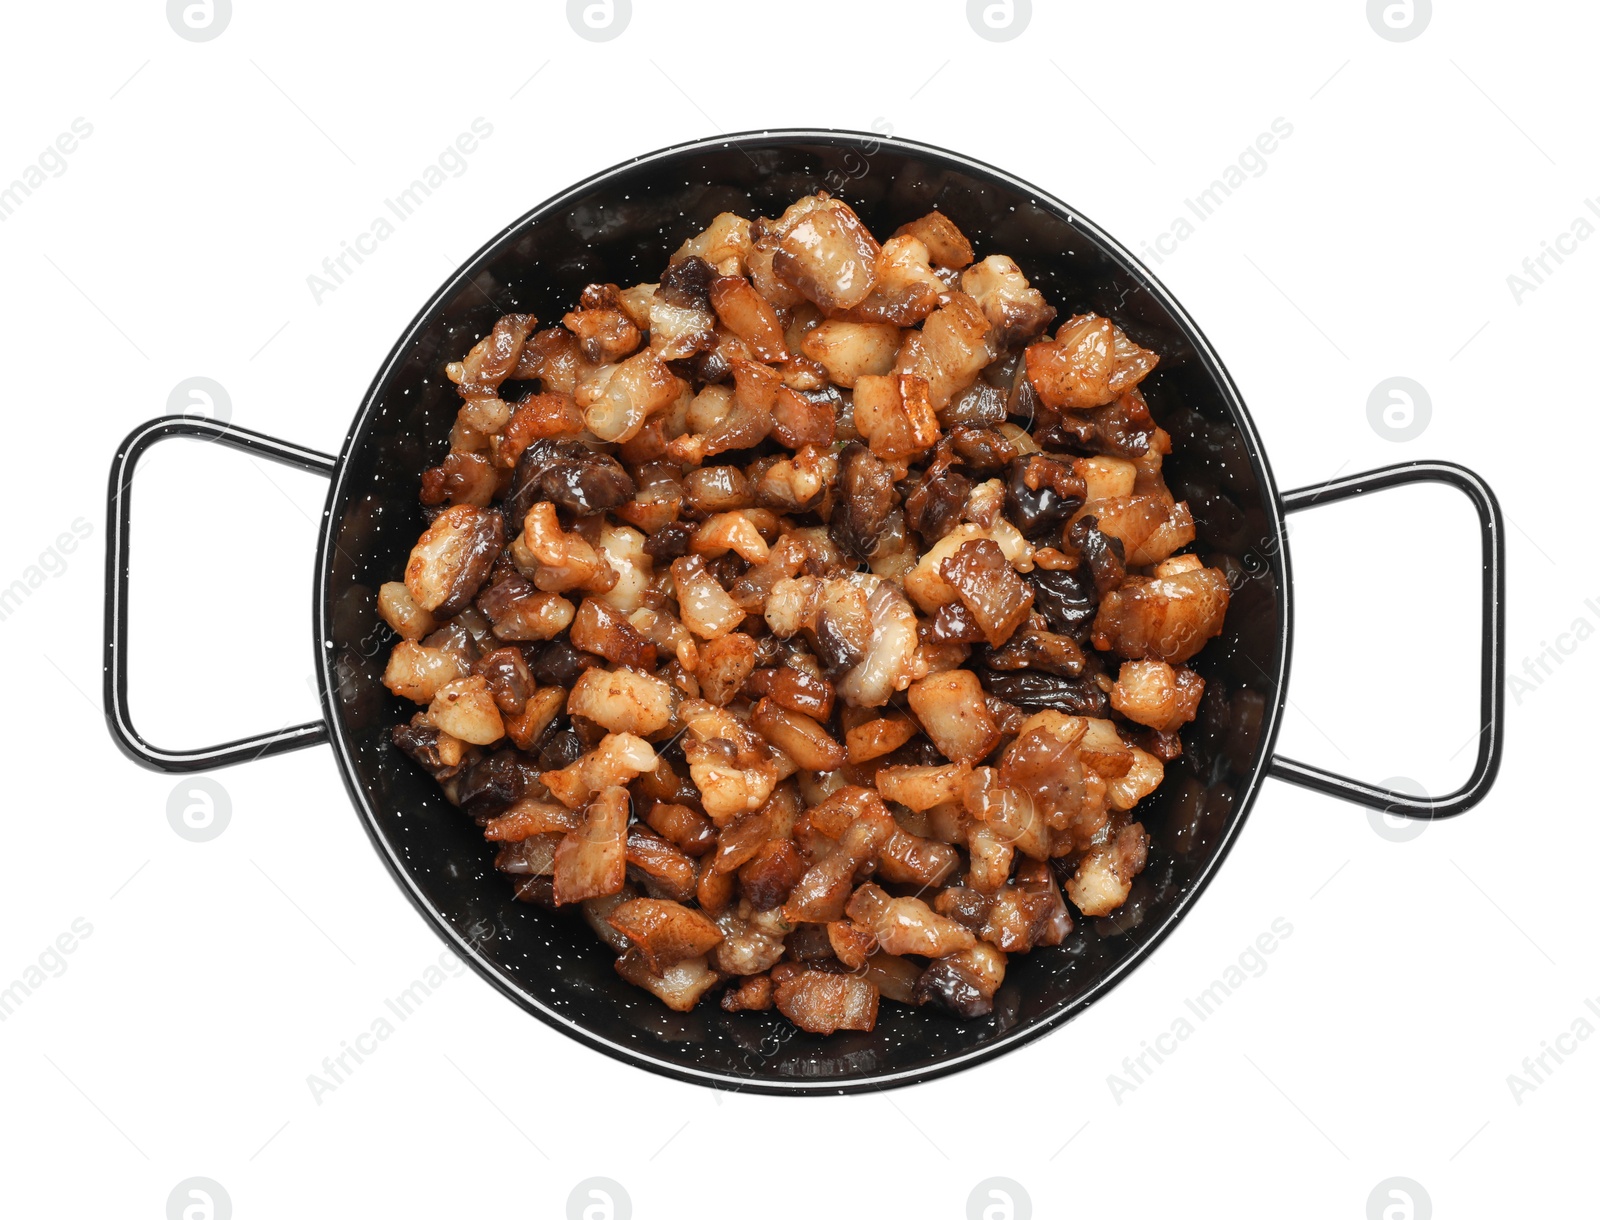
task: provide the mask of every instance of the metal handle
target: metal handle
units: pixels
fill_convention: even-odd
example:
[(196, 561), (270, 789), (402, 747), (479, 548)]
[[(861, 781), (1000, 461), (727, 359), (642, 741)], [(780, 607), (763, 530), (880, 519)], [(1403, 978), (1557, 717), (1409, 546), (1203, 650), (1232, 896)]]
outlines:
[(128, 568), (132, 478), (139, 459), (155, 443), (177, 437), (200, 438), (327, 477), (335, 473), (336, 458), (245, 429), (180, 415), (153, 419), (136, 428), (123, 442), (111, 466), (107, 510), (107, 593), (104, 648), (104, 707), (110, 733), (120, 749), (138, 764), (161, 772), (184, 773), (216, 768), (325, 742), (328, 738), (327, 724), (321, 720), (208, 747), (172, 751), (149, 744), (133, 725), (127, 702)]
[(1502, 514), (1491, 488), (1475, 473), (1454, 463), (1421, 461), (1390, 466), (1284, 494), (1283, 510), (1292, 512), (1402, 485), (1427, 482), (1448, 484), (1467, 495), (1477, 509), (1482, 537), (1482, 664), (1478, 753), (1471, 776), (1458, 790), (1437, 799), (1426, 799), (1376, 786), (1287, 758), (1273, 757), (1268, 772), (1277, 778), (1364, 805), (1413, 819), (1434, 820), (1455, 816), (1481, 802), (1492, 786), (1501, 762), (1504, 731), (1505, 610), (1505, 546)]

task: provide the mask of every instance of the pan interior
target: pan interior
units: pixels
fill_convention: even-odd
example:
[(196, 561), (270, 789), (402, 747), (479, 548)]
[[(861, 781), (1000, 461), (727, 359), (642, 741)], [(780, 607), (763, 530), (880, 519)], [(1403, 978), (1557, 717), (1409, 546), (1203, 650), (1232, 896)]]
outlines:
[[(602, 174), (519, 220), (454, 275), (402, 338), (369, 392), (345, 445), (319, 558), (319, 638), (325, 699), (344, 776), (376, 842), (414, 901), (489, 978), (531, 1011), (601, 1049), (678, 1076), (777, 1091), (836, 1090), (925, 1079), (1042, 1032), (1088, 1002), (1156, 944), (1220, 862), (1250, 802), (1276, 731), (1284, 675), (1288, 590), (1276, 496), (1252, 426), (1227, 375), (1199, 332), (1164, 291), (1090, 223), (1020, 182), (936, 149), (845, 133), (777, 133), (715, 140), (652, 155)], [(885, 1002), (873, 1032), (805, 1035), (773, 1013), (726, 1014), (710, 999), (688, 1014), (676, 1014), (616, 977), (609, 952), (575, 914), (557, 914), (516, 902), (480, 834), (424, 774), (388, 745), (388, 730), (415, 710), (386, 692), (379, 680), (393, 638), (375, 612), (376, 590), (399, 575), (424, 523), (417, 500), (420, 472), (441, 460), (460, 401), (442, 371), (507, 311), (533, 312), (546, 326), (559, 319), (590, 281), (632, 284), (657, 278), (671, 252), (722, 211), (775, 217), (794, 199), (823, 187), (848, 200), (879, 238), (935, 207), (951, 217), (983, 255), (1007, 253), (1062, 315), (1091, 310), (1110, 317), (1162, 360), (1144, 386), (1153, 414), (1174, 437), (1167, 480), (1196, 516), (1199, 554), (1230, 573), (1235, 587), (1225, 633), (1194, 664), (1209, 684), (1201, 716), (1184, 734), (1186, 752), (1138, 814), (1153, 836), (1152, 858), (1125, 907), (1112, 918), (1081, 921), (1066, 945), (1012, 957), (992, 1017), (966, 1022)]]

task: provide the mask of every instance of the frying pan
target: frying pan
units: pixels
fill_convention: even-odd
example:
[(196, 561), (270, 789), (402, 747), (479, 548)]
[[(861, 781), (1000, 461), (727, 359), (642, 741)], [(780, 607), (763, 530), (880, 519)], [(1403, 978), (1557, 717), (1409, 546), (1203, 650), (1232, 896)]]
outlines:
[[(331, 743), (351, 801), (393, 878), (439, 935), (502, 993), (551, 1026), (616, 1058), (689, 1082), (778, 1094), (841, 1093), (919, 1082), (975, 1065), (1059, 1026), (1110, 990), (1172, 931), (1222, 864), (1268, 775), (1410, 819), (1459, 815), (1486, 796), (1499, 766), (1503, 738), (1504, 538), (1500, 507), (1482, 478), (1453, 463), (1414, 461), (1281, 494), (1245, 405), (1216, 352), (1178, 302), (1117, 242), (1066, 204), (1012, 176), (954, 152), (870, 133), (799, 130), (732, 135), (658, 150), (597, 174), (525, 214), (472, 256), (425, 305), (388, 355), (359, 408), (337, 458), (239, 427), (186, 417), (156, 418), (131, 432), (113, 461), (109, 489), (104, 698), (111, 735), (135, 763), (164, 772), (203, 771), (320, 743)], [(1066, 944), (1012, 957), (991, 1016), (962, 1023), (926, 1009), (885, 1004), (872, 1033), (804, 1034), (773, 1012), (727, 1014), (710, 1000), (684, 1015), (616, 977), (611, 954), (577, 916), (517, 903), (477, 829), (444, 799), (437, 785), (388, 743), (389, 729), (412, 713), (379, 683), (392, 637), (375, 612), (378, 586), (397, 577), (424, 523), (417, 497), (421, 471), (441, 460), (460, 399), (442, 371), (507, 311), (559, 318), (587, 283), (653, 281), (674, 249), (722, 211), (776, 217), (791, 200), (823, 187), (846, 198), (878, 234), (938, 207), (986, 252), (1006, 252), (1058, 308), (1108, 316), (1162, 360), (1143, 386), (1153, 414), (1174, 437), (1165, 476), (1195, 515), (1198, 554), (1227, 573), (1234, 590), (1225, 630), (1195, 661), (1208, 693), (1163, 784), (1137, 811), (1153, 838), (1150, 862), (1123, 908), (1108, 918), (1082, 920)], [(1482, 730), (1470, 779), (1438, 800), (1392, 791), (1274, 754), (1289, 678), (1293, 601), (1285, 515), (1418, 481), (1448, 484), (1472, 500), (1482, 529)], [(145, 450), (174, 436), (203, 439), (328, 477), (330, 483), (316, 558), (312, 635), (323, 719), (207, 748), (165, 750), (142, 737), (127, 710), (127, 572), (133, 471)]]

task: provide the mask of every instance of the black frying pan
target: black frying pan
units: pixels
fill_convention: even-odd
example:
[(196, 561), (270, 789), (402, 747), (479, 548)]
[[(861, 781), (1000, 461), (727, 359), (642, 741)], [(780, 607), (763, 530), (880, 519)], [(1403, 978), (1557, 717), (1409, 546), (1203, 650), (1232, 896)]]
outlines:
[[(776, 1093), (846, 1092), (921, 1081), (975, 1064), (1055, 1028), (1107, 991), (1169, 933), (1220, 866), (1267, 774), (1372, 807), (1426, 820), (1456, 815), (1484, 798), (1499, 766), (1503, 733), (1504, 535), (1497, 501), (1480, 477), (1452, 463), (1412, 462), (1280, 495), (1250, 417), (1219, 357), (1178, 303), (1125, 249), (1062, 202), (994, 168), (936, 148), (854, 132), (790, 131), (721, 137), (655, 152), (598, 174), (529, 212), (475, 254), (427, 303), (382, 365), (336, 458), (236, 427), (178, 417), (151, 420), (127, 437), (111, 466), (104, 703), (113, 738), (136, 763), (169, 773), (205, 770), (331, 741), (352, 802), (393, 877), (446, 942), (510, 998), (549, 1024), (614, 1057), (685, 1080)], [(379, 684), (392, 638), (374, 609), (378, 585), (398, 576), (423, 525), (417, 494), (421, 471), (441, 459), (460, 401), (442, 371), (507, 311), (559, 318), (591, 280), (629, 284), (656, 278), (670, 253), (720, 211), (775, 216), (793, 199), (821, 188), (843, 195), (878, 234), (936, 207), (951, 216), (981, 251), (1010, 254), (1054, 305), (1108, 315), (1162, 361), (1143, 387), (1153, 412), (1175, 441), (1164, 471), (1175, 495), (1188, 501), (1197, 523), (1197, 552), (1229, 573), (1235, 589), (1225, 631), (1194, 663), (1209, 684), (1200, 718), (1184, 732), (1185, 754), (1137, 813), (1153, 836), (1152, 858), (1124, 908), (1108, 919), (1084, 920), (1065, 945), (1012, 958), (992, 1016), (969, 1023), (887, 1003), (873, 1033), (803, 1034), (774, 1013), (725, 1013), (711, 1001), (680, 1015), (615, 976), (611, 953), (577, 917), (515, 902), (477, 828), (444, 800), (437, 785), (388, 744), (389, 728), (412, 713)], [(1286, 692), (1293, 612), (1284, 514), (1413, 481), (1449, 483), (1472, 499), (1482, 526), (1483, 663), (1479, 749), (1470, 780), (1452, 795), (1427, 801), (1273, 755)], [(313, 638), (324, 720), (205, 749), (165, 750), (147, 743), (129, 719), (127, 691), (127, 568), (131, 477), (142, 452), (167, 437), (198, 437), (327, 476), (331, 482), (317, 555)]]

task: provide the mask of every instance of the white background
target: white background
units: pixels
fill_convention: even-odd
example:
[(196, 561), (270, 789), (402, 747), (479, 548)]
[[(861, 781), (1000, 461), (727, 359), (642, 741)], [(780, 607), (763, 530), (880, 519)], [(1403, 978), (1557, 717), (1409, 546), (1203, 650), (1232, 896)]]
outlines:
[[(1397, 1174), (1421, 1183), (1438, 1217), (1561, 1214), (1593, 1158), (1600, 1038), (1585, 1042), (1519, 1104), (1506, 1081), (1600, 997), (1593, 933), (1592, 687), (1600, 648), (1559, 634), (1600, 615), (1592, 563), (1590, 352), (1600, 242), (1586, 242), (1518, 303), (1506, 278), (1574, 222), (1600, 183), (1592, 130), (1592, 6), (1441, 4), (1420, 38), (1397, 44), (1375, 34), (1361, 2), (1042, 4), (1013, 41), (980, 39), (959, 3), (697, 4), (641, 0), (614, 41), (580, 39), (555, 3), (364, 4), (237, 0), (222, 35), (202, 44), (178, 37), (159, 2), (8, 7), (0, 184), (20, 174), (80, 116), (94, 131), (0, 226), (10, 452), (0, 586), (22, 578), (80, 517), (92, 534), (5, 619), (8, 843), (0, 862), (0, 985), (19, 976), (79, 917), (93, 932), (0, 1027), (0, 1140), (8, 1213), (159, 1218), (180, 1179), (220, 1182), (238, 1216), (565, 1215), (571, 1189), (591, 1175), (621, 1183), (636, 1215), (962, 1215), (980, 1179), (1011, 1178), (1037, 1214), (1363, 1217), (1376, 1184)], [(211, 842), (185, 841), (166, 819), (175, 780), (132, 767), (109, 744), (99, 707), (105, 472), (118, 440), (194, 375), (222, 384), (234, 422), (332, 451), (393, 338), (454, 266), (513, 217), (583, 176), (640, 152), (725, 129), (877, 125), (988, 160), (1069, 200), (1134, 248), (1155, 238), (1278, 117), (1294, 132), (1156, 271), (1200, 321), (1241, 385), (1284, 488), (1413, 457), (1451, 458), (1485, 474), (1509, 514), (1511, 669), (1563, 640), (1573, 654), (1513, 691), (1505, 764), (1495, 793), (1471, 814), (1394, 843), (1360, 809), (1269, 781), (1220, 877), (1166, 945), (1110, 996), (1054, 1036), (950, 1079), (881, 1095), (805, 1101), (719, 1094), (630, 1069), (562, 1038), (465, 973), (452, 978), (336, 1091), (314, 1101), (306, 1081), (442, 951), (372, 853), (325, 747), (221, 772), (232, 820)], [(1294, 519), (1298, 634), (1284, 751), (1374, 780), (1405, 775), (1438, 794), (1465, 776), (1477, 727), (1477, 534), (1471, 510), (1448, 490), (1424, 488)], [(213, 448), (171, 443), (142, 467), (134, 548), (134, 710), (154, 740), (184, 746), (314, 717), (309, 589), (322, 482)], [(466, 167), (334, 292), (316, 301), (306, 281), (479, 116), (494, 126)], [(1294, 927), (1266, 967), (1119, 1105), (1106, 1080), (1280, 916)], [(1433, 416), (1420, 438), (1398, 443), (1368, 423), (1368, 393), (1397, 374), (1427, 387)]]

